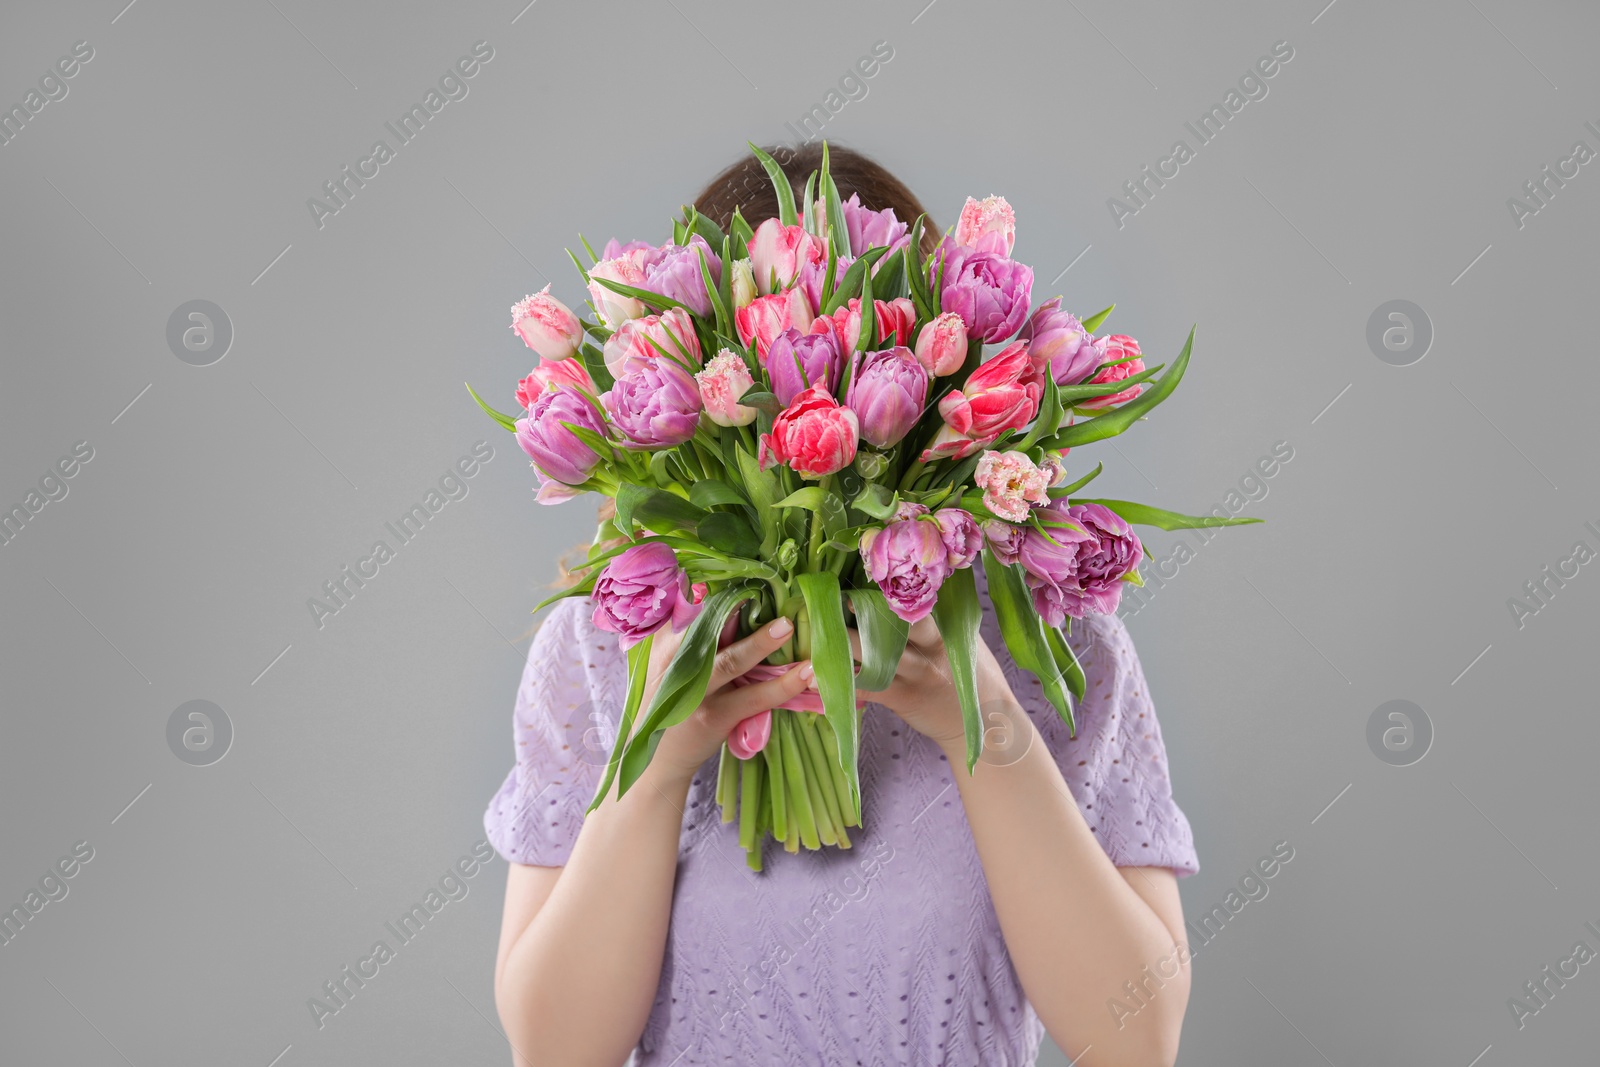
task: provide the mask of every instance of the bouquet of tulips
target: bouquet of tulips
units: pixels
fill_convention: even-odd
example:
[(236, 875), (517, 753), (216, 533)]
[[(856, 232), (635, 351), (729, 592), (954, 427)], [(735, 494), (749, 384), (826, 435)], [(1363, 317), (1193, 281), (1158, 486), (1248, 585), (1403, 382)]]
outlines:
[[(595, 801), (638, 780), (662, 731), (687, 718), (703, 700), (718, 648), (782, 614), (797, 622), (787, 645), (739, 681), (770, 679), (799, 658), (813, 662), (814, 691), (739, 723), (721, 753), (717, 792), (725, 823), (733, 821), (754, 870), (769, 832), (789, 849), (850, 846), (848, 828), (861, 826), (858, 691), (883, 690), (893, 678), (911, 624), (932, 614), (945, 645), (964, 720), (969, 774), (984, 745), (973, 666), (981, 609), (972, 566), (980, 559), (1008, 650), (1033, 675), (1068, 726), (1085, 678), (1061, 631), (1074, 617), (1116, 611), (1124, 582), (1138, 583), (1143, 550), (1131, 523), (1174, 529), (1254, 520), (1187, 516), (1125, 501), (1079, 497), (1102, 467), (1071, 477), (1066, 450), (1122, 433), (1175, 390), (1189, 361), (1193, 332), (1172, 365), (1146, 368), (1133, 337), (1095, 335), (1111, 308), (1080, 320), (1053, 299), (1032, 308), (1033, 270), (1012, 258), (1014, 213), (1003, 197), (969, 200), (933, 255), (921, 255), (923, 223), (841, 200), (824, 155), (799, 204), (779, 164), (752, 145), (775, 185), (780, 216), (751, 223), (735, 213), (727, 232), (689, 208), (665, 245), (611, 242), (583, 268), (593, 321), (580, 318), (545, 289), (514, 305), (512, 327), (542, 359), (515, 392), (523, 416), (503, 414), (471, 395), (530, 455), (545, 504), (593, 490), (616, 501), (566, 596), (590, 596), (596, 622), (628, 649), (629, 683), (616, 741)], [(683, 636), (647, 705), (642, 701), (652, 636), (668, 626)], [(849, 638), (859, 631), (859, 667)]]

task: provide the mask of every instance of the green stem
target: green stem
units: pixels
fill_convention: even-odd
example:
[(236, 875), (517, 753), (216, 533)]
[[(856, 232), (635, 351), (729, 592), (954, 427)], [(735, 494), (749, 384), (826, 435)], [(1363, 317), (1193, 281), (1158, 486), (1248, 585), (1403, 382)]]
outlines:
[(899, 490), (909, 490), (926, 467), (925, 463), (919, 458), (910, 465), (899, 483)]
[(790, 813), (797, 825), (800, 844), (813, 851), (820, 849), (821, 845), (798, 745), (798, 739), (792, 732), (793, 726), (787, 719), (797, 713), (779, 709), (773, 711), (775, 732), (781, 727), (785, 735), (782, 756), (789, 787)]
[(811, 774), (826, 811), (830, 829), (835, 839), (832, 843), (842, 848), (851, 848), (851, 843), (845, 831), (844, 813), (849, 801), (842, 802), (837, 793), (835, 776), (829, 772), (830, 761), (825, 752), (816, 721), (816, 716), (810, 713), (797, 713), (802, 716), (797, 721), (797, 726), (806, 746)]
[(716, 794), (721, 810), (723, 824), (732, 822), (736, 816), (737, 796), (737, 783), (735, 765), (737, 761), (726, 744), (721, 748)]
[(767, 769), (767, 792), (770, 796), (772, 829), (775, 837), (787, 843), (790, 836), (788, 795), (783, 766), (781, 735), (778, 729), (778, 711), (774, 710), (770, 738), (762, 753)]
[(824, 754), (824, 764), (832, 779), (835, 792), (840, 804), (843, 825), (861, 827), (861, 816), (851, 789), (849, 777), (839, 761), (837, 739), (825, 719), (818, 719), (814, 725), (820, 745)]
[(739, 842), (747, 853), (757, 848), (759, 835), (757, 822), (762, 796), (763, 761), (754, 758), (739, 761)]

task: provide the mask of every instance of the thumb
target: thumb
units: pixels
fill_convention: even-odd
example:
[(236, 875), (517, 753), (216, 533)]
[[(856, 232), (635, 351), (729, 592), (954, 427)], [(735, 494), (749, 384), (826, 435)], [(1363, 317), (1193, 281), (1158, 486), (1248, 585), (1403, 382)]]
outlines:
[(711, 721), (719, 732), (729, 731), (740, 721), (750, 716), (779, 706), (806, 690), (814, 678), (812, 665), (808, 660), (788, 665), (781, 675), (743, 686), (726, 686), (705, 704)]

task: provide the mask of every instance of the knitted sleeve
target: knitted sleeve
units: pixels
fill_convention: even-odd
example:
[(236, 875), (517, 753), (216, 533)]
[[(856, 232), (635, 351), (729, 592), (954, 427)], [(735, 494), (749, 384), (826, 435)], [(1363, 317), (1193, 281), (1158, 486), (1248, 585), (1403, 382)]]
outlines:
[(515, 765), (485, 811), (484, 822), (490, 844), (509, 862), (537, 866), (561, 866), (566, 862), (582, 824), (584, 812), (600, 782), (625, 698), (626, 661), (615, 636), (593, 627), (590, 602), (580, 596), (557, 602), (533, 639), (515, 702), (513, 721)]

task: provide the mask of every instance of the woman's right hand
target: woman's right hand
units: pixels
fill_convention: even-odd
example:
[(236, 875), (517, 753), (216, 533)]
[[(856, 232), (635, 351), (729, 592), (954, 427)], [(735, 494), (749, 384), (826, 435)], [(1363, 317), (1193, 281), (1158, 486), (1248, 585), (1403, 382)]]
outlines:
[[(686, 720), (665, 730), (646, 772), (666, 784), (685, 785), (708, 759), (716, 754), (735, 726), (744, 719), (778, 706), (810, 687), (814, 676), (810, 661), (792, 663), (784, 674), (773, 679), (739, 687), (729, 684), (781, 647), (793, 633), (793, 621), (780, 617), (752, 634), (717, 651), (706, 698)], [(665, 627), (653, 639), (645, 692), (641, 706), (646, 708), (682, 637)]]

